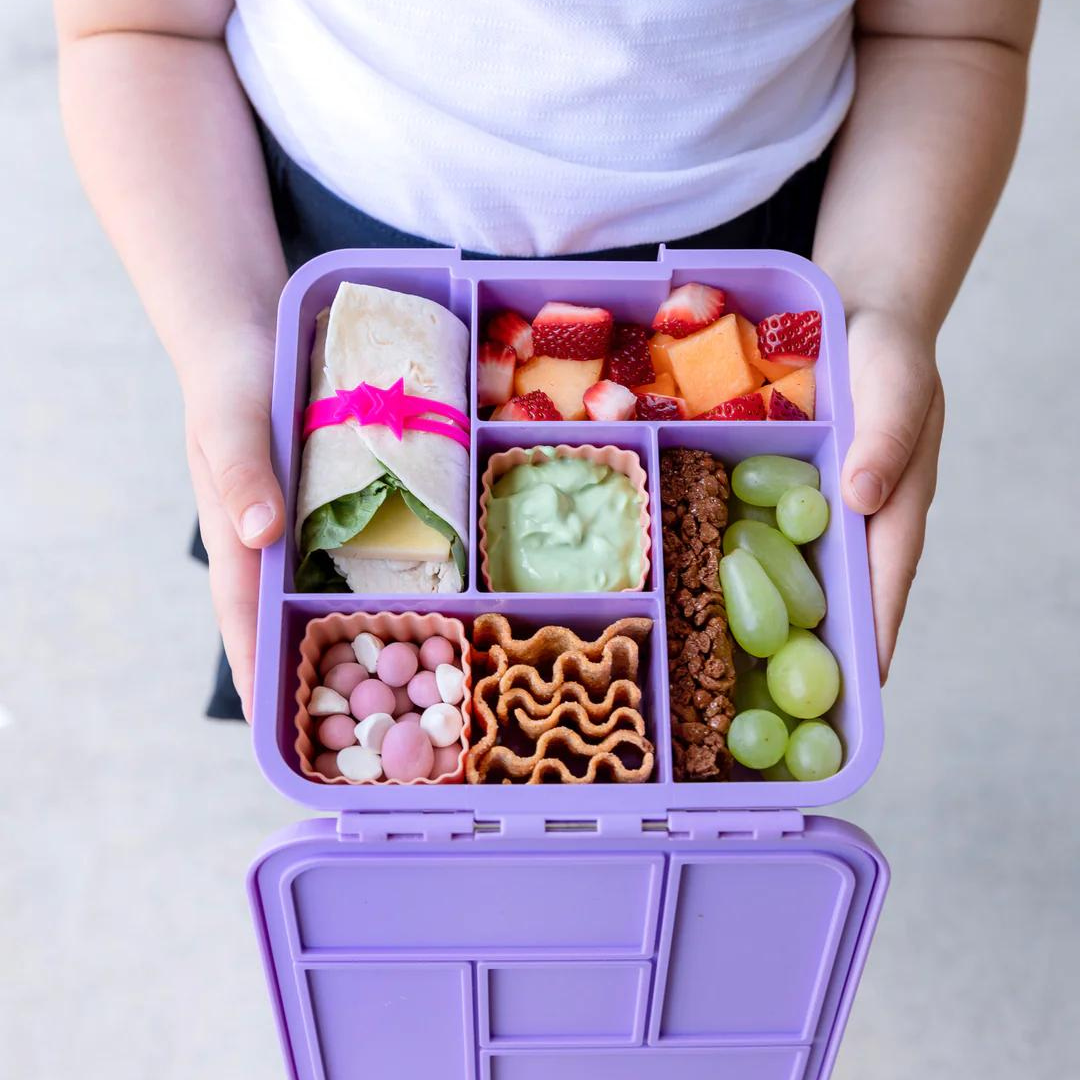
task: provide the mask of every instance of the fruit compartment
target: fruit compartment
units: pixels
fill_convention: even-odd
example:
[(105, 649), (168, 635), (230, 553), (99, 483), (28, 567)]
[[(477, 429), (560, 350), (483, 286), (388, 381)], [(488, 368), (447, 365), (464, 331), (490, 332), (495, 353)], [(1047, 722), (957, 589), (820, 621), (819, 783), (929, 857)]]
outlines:
[[(616, 322), (634, 322), (649, 328), (657, 309), (672, 289), (694, 281), (724, 289), (727, 312), (739, 312), (754, 322), (781, 311), (819, 310), (822, 314), (821, 352), (814, 368), (817, 382), (815, 420), (829, 422), (834, 419), (834, 401), (846, 400), (846, 386), (836, 380), (846, 377), (843, 310), (831, 291), (822, 288), (817, 279), (819, 272), (803, 259), (780, 252), (769, 252), (775, 265), (763, 266), (756, 252), (666, 252), (659, 263), (564, 263), (528, 264), (528, 273), (521, 273), (521, 264), (508, 263), (488, 265), (478, 277), (475, 339), (481, 339), (489, 318), (503, 309), (512, 309), (531, 321), (543, 305), (552, 300), (611, 310)], [(474, 378), (473, 415), (481, 423), (504, 424), (482, 416), (476, 403)], [(618, 423), (632, 426), (642, 422), (633, 420)]]
[[(708, 451), (723, 462), (730, 476), (733, 467), (746, 458), (758, 454), (780, 454), (811, 462), (819, 470), (821, 491), (829, 503), (830, 517), (826, 530), (815, 542), (799, 547), (826, 594), (826, 615), (814, 631), (835, 655), (841, 671), (841, 694), (826, 716), (844, 745), (843, 763), (836, 775), (825, 781), (769, 784), (796, 806), (810, 788), (859, 786), (876, 764), (881, 748), (882, 717), (876, 650), (870, 606), (864, 519), (844, 506), (840, 490), (841, 454), (833, 425), (811, 423), (754, 425), (753, 430), (736, 424), (703, 422), (660, 425), (657, 430), (658, 454), (677, 447)], [(664, 579), (663, 547), (661, 538), (661, 591)]]
[[(527, 424), (478, 420), (473, 409), (467, 590), (459, 594), (370, 596), (293, 592), (296, 553), (292, 530), (263, 555), (253, 736), (260, 766), (274, 785), (299, 801), (322, 809), (463, 809), (492, 814), (509, 807), (565, 818), (609, 810), (662, 816), (672, 808), (744, 809), (826, 804), (848, 796), (869, 778), (881, 749), (882, 724), (862, 519), (843, 509), (839, 495), (839, 463), (852, 435), (842, 307), (829, 281), (810, 263), (782, 252), (666, 252), (654, 263), (466, 263), (452, 251), (338, 251), (313, 260), (294, 275), (281, 300), (274, 386), (272, 456), (286, 492), (288, 521), (294, 517), (314, 320), (344, 280), (426, 296), (447, 307), (471, 327), (470, 399), (474, 407), (478, 328), (493, 311), (510, 306), (529, 316), (551, 299), (608, 306), (617, 318), (647, 321), (671, 288), (692, 280), (727, 289), (733, 306), (755, 319), (777, 310), (816, 308), (824, 314), (816, 422), (656, 422)], [(643, 711), (656, 749), (656, 770), (650, 784), (554, 786), (455, 785), (418, 787), (318, 785), (301, 776), (294, 747), (297, 647), (307, 619), (333, 612), (437, 612), (466, 622), (487, 611), (502, 611), (520, 629), (563, 622), (583, 635), (627, 615), (645, 614), (653, 619)], [(833, 517), (828, 531), (807, 554), (827, 594), (830, 611), (819, 629), (843, 668), (843, 695), (830, 715), (846, 746), (844, 766), (829, 780), (806, 783), (677, 783), (672, 780), (659, 496), (659, 452), (673, 446), (699, 447), (715, 453), (729, 466), (755, 453), (784, 453), (816, 462)], [(489, 593), (479, 576), (478, 527), (479, 479), (491, 454), (516, 446), (560, 444), (614, 445), (637, 451), (646, 469), (651, 512), (650, 569), (645, 592), (576, 595)]]

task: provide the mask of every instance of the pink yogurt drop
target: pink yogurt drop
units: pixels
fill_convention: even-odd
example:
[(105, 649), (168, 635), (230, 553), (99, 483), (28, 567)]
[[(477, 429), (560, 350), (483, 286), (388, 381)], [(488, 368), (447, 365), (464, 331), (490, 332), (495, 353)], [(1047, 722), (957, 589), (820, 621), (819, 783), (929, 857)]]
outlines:
[(406, 686), (394, 688), (395, 700), (396, 704), (393, 716), (399, 716), (404, 713), (412, 711), (414, 707)]
[(318, 741), (328, 750), (336, 752), (349, 746), (355, 745), (357, 741), (355, 735), (356, 720), (350, 716), (341, 713), (328, 716), (318, 725)]
[(434, 749), (434, 763), (428, 778), (436, 779), (447, 774), (453, 773), (457, 770), (462, 749), (461, 743), (455, 743), (450, 746)]
[(455, 649), (452, 643), (444, 637), (436, 635), (429, 638), (420, 646), (419, 657), (422, 667), (433, 672), (441, 664), (453, 664), (455, 659)]
[(382, 745), (382, 767), (387, 779), (408, 782), (428, 777), (434, 764), (434, 750), (429, 739), (417, 723), (397, 723), (387, 733)]
[(390, 687), (404, 687), (416, 673), (419, 666), (418, 653), (416, 647), (404, 642), (396, 642), (386, 646), (379, 655), (377, 662), (377, 676)]
[(323, 678), (323, 685), (335, 691), (345, 698), (348, 699), (358, 684), (368, 678), (368, 673), (361, 665), (354, 662), (339, 664), (329, 670)]
[(426, 670), (418, 672), (409, 682), (407, 688), (408, 696), (413, 704), (422, 710), (440, 701), (441, 697), (434, 672)]
[(359, 683), (352, 692), (349, 699), (350, 711), (357, 720), (362, 720), (373, 713), (382, 712), (393, 714), (396, 702), (394, 690), (378, 679), (370, 678)]
[(319, 674), (324, 677), (333, 667), (343, 663), (356, 663), (356, 657), (350, 642), (343, 642), (333, 645), (323, 656), (319, 665)]
[(315, 772), (328, 779), (333, 779), (342, 776), (337, 764), (337, 753), (333, 751), (325, 751), (317, 756), (314, 761), (313, 765)]
[(419, 724), (420, 720), (420, 714), (415, 711), (404, 712), (400, 717), (397, 718), (397, 724), (412, 723)]

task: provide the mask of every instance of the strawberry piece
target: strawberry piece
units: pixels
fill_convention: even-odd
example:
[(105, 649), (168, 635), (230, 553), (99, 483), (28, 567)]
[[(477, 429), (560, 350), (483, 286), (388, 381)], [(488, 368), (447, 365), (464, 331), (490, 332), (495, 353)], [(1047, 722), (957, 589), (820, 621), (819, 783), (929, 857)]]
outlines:
[(715, 322), (723, 315), (725, 308), (725, 293), (720, 289), (697, 283), (688, 283), (673, 290), (657, 311), (652, 324), (652, 330), (677, 338), (683, 338)]
[(681, 398), (655, 394), (644, 394), (637, 397), (636, 418), (640, 420), (683, 420), (687, 418), (688, 414), (685, 401)]
[(485, 340), (480, 346), (477, 364), (477, 393), (479, 406), (501, 405), (508, 401), (513, 394), (514, 373), (516, 364), (514, 350), (508, 346)]
[(532, 330), (531, 326), (523, 316), (512, 310), (505, 310), (492, 317), (488, 324), (487, 335), (491, 340), (511, 348), (519, 361), (527, 360), (534, 355)]
[(762, 421), (766, 419), (766, 411), (764, 402), (760, 393), (756, 392), (735, 397), (694, 418), (699, 420), (735, 421), (739, 420)]
[(563, 417), (547, 394), (542, 391), (534, 390), (524, 395), (513, 398), (493, 413), (492, 420), (529, 422), (548, 421), (561, 421)]
[(780, 391), (773, 388), (769, 398), (767, 419), (771, 421), (809, 421), (809, 416), (798, 406), (785, 397)]
[(771, 315), (757, 324), (757, 336), (760, 355), (764, 358), (782, 354), (792, 354), (813, 359), (819, 356), (822, 323), (820, 311), (804, 311), (795, 313), (789, 312)]
[(611, 380), (601, 380), (589, 387), (583, 396), (583, 401), (589, 420), (600, 421), (624, 421), (634, 419), (638, 400), (637, 395), (627, 387)]
[(608, 351), (612, 337), (613, 317), (606, 309), (585, 307), (559, 302), (550, 302), (544, 305), (533, 321), (532, 328), (533, 343), (536, 354), (565, 359), (588, 360), (604, 356)]
[(620, 323), (614, 326), (611, 347), (611, 355), (605, 367), (605, 378), (626, 387), (651, 383), (655, 377), (655, 373), (649, 348), (647, 332), (643, 326)]

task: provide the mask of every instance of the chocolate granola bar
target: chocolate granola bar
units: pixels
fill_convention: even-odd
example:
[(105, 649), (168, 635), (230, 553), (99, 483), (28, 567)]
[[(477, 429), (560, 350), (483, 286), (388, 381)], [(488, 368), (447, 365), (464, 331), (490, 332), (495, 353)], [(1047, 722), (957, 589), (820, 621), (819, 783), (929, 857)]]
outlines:
[(735, 712), (733, 645), (718, 577), (722, 533), (727, 523), (727, 502), (730, 492), (728, 475), (722, 463), (706, 451), (679, 448), (662, 452), (660, 470), (669, 674), (674, 770), (675, 780), (729, 780), (734, 761), (726, 745), (726, 735)]

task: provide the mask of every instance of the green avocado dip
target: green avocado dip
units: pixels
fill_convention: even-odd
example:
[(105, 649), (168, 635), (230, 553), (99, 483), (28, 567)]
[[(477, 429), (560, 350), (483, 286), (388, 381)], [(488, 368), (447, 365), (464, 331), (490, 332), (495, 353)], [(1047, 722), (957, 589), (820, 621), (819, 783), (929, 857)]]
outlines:
[(511, 592), (605, 592), (637, 587), (642, 568), (641, 496), (629, 479), (611, 467), (583, 459), (555, 456), (552, 448), (542, 448), (549, 457), (513, 467), (494, 484), (489, 497), (486, 533), (489, 571), (493, 590)]

